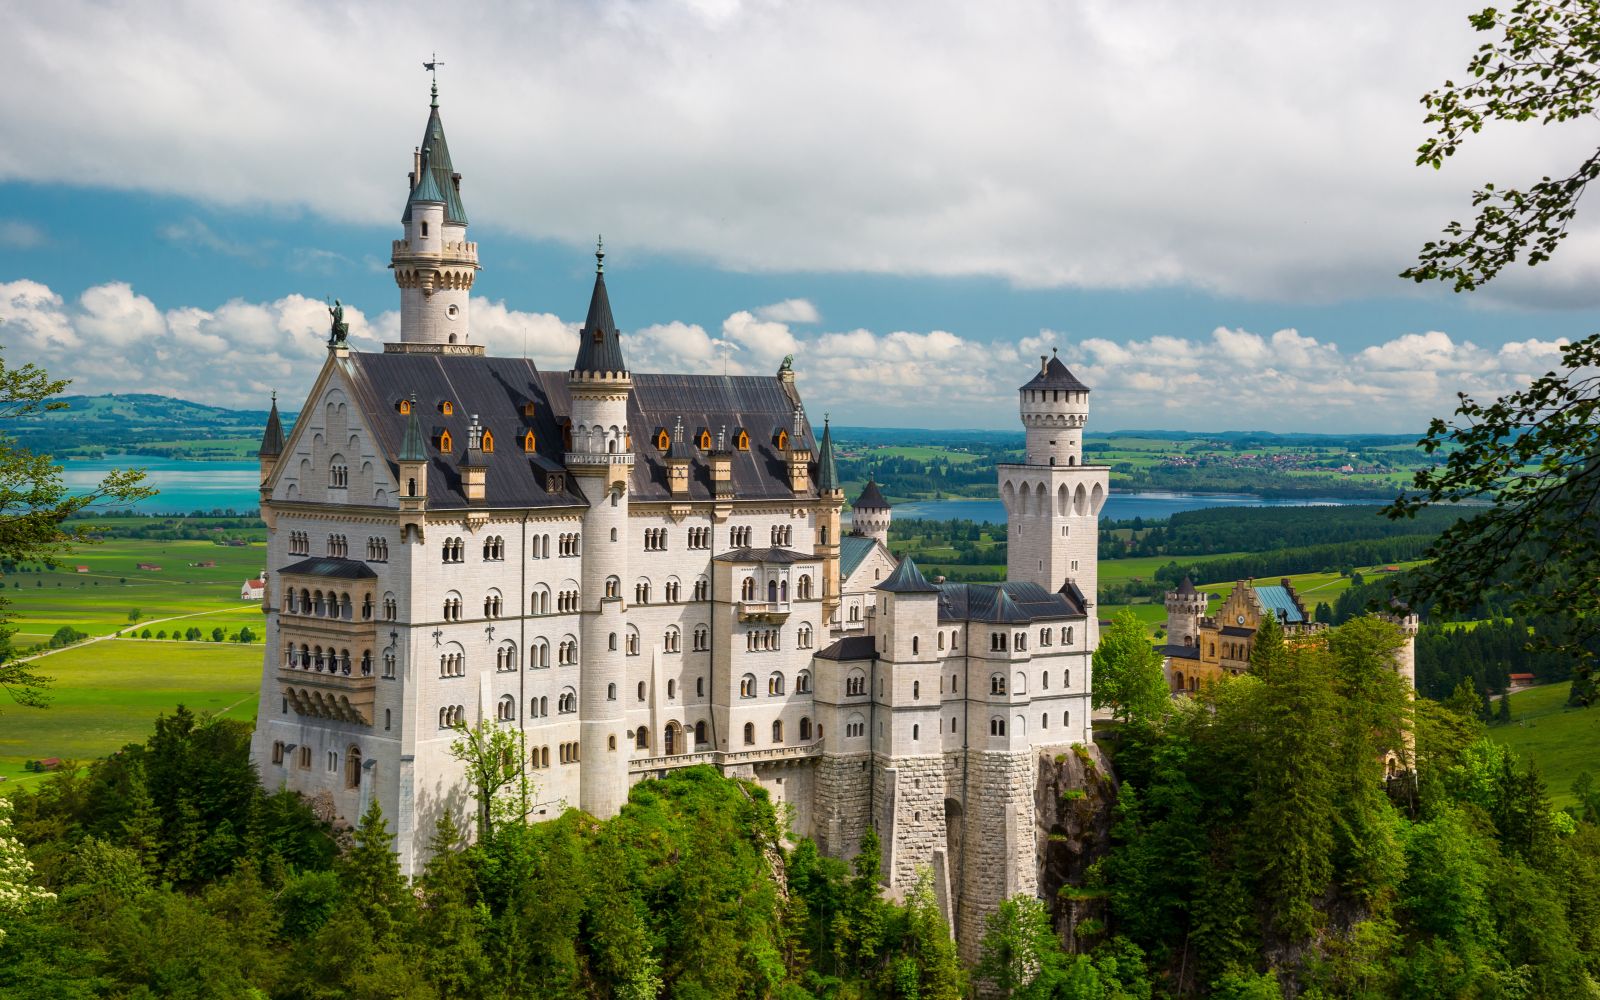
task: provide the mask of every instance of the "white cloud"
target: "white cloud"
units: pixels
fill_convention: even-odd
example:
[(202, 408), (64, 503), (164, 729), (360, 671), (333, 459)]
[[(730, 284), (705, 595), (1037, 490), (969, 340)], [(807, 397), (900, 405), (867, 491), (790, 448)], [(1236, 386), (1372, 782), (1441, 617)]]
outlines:
[[(598, 229), (629, 250), (681, 254), (736, 270), (999, 276), (1021, 286), (1120, 288), (1177, 285), (1219, 293), (1304, 301), (1407, 292), (1395, 276), (1448, 219), (1464, 217), (1470, 187), (1488, 177), (1519, 185), (1578, 160), (1594, 140), (1582, 127), (1492, 126), (1440, 172), (1413, 167), (1413, 150), (1427, 134), (1417, 97), (1461, 69), (1479, 41), (1459, 7), (1364, 0), (1324, 5), (1023, 0), (1003, 8), (954, 0), (785, 4), (703, 0), (552, 0), (442, 21), (425, 2), (291, 0), (270, 6), (171, 0), (161, 11), (66, 0), (15, 6), (0, 41), (12, 88), (0, 179), (106, 185), (392, 226), (423, 120), (427, 82), (410, 53), (423, 36), (444, 55), (442, 109), (470, 214), (478, 226), (585, 246)], [(1552, 265), (1507, 276), (1499, 286), (1507, 299), (1547, 306), (1600, 303), (1600, 231), (1587, 211)], [(814, 323), (798, 309), (752, 312), (762, 322)]]
[(46, 245), (48, 240), (42, 229), (35, 225), (24, 221), (9, 219), (0, 219), (0, 248), (19, 250), (34, 249)]
[[(1559, 365), (1562, 341), (1524, 340), (1488, 350), (1440, 331), (1403, 334), (1353, 354), (1289, 328), (1264, 334), (1226, 326), (1190, 337), (1163, 335), (1140, 340), (1074, 339), (1050, 330), (1017, 340), (979, 341), (944, 331), (827, 331), (803, 335), (742, 309), (727, 317), (717, 338), (700, 325), (674, 321), (624, 333), (624, 352), (633, 371), (763, 374), (775, 371), (783, 354), (793, 353), (801, 392), (814, 416), (831, 411), (836, 422), (889, 426), (1016, 427), (1016, 390), (1037, 371), (1037, 358), (1055, 348), (1093, 390), (1092, 430), (1149, 427), (1225, 430), (1420, 432), (1429, 418), (1453, 411), (1458, 390), (1487, 400)], [(258, 303), (234, 299), (213, 307), (181, 305), (162, 308), (123, 282), (95, 285), (71, 303), (38, 281), (0, 282), (0, 337), (9, 364), (37, 362), (59, 377), (72, 377), (75, 392), (158, 392), (220, 405), (257, 406), (272, 388), (294, 401), (309, 388), (326, 354), (327, 305), (298, 294)], [(580, 324), (552, 314), (515, 311), (499, 300), (472, 300), (472, 338), (500, 356), (529, 356), (542, 370), (565, 371), (576, 354)], [(353, 345), (371, 351), (399, 337), (397, 312), (370, 317), (347, 305)]]
[(820, 322), (820, 314), (813, 303), (803, 298), (791, 298), (780, 302), (760, 307), (754, 311), (756, 316), (763, 320), (786, 323), (814, 324)]

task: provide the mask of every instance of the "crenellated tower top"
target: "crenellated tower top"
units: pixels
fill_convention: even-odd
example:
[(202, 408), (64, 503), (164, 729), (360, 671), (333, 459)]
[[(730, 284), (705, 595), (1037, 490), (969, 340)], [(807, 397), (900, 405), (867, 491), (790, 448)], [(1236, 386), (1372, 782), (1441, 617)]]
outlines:
[(1026, 431), (1026, 465), (1083, 465), (1082, 438), (1088, 414), (1090, 389), (1075, 376), (1052, 350), (1050, 357), (1040, 356), (1040, 372), (1019, 390), (1021, 419)]

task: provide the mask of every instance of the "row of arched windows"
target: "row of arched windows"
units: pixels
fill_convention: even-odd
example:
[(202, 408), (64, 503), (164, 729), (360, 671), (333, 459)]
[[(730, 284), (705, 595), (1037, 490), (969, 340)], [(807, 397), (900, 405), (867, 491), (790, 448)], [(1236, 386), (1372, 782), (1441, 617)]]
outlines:
[(440, 677), (444, 678), (461, 677), (465, 675), (465, 658), (463, 653), (457, 652), (449, 652), (440, 655)]
[(770, 532), (771, 543), (772, 547), (787, 547), (792, 545), (792, 525), (773, 525)]
[(348, 466), (344, 464), (336, 458), (329, 467), (328, 486), (334, 489), (343, 489), (348, 488), (349, 482)]
[[(780, 671), (773, 671), (767, 679), (767, 696), (783, 696), (786, 692), (786, 676)], [(747, 673), (741, 678), (740, 689), (740, 697), (748, 699), (757, 697), (757, 679), (755, 675)], [(802, 669), (795, 676), (795, 694), (809, 694), (812, 689), (810, 671)]]
[(459, 563), (464, 562), (464, 544), (461, 538), (446, 538), (442, 547), (442, 561), (446, 563)]
[(364, 650), (358, 661), (353, 661), (349, 650), (303, 644), (297, 647), (290, 643), (285, 648), (285, 668), (346, 675), (350, 676), (354, 670), (362, 676), (371, 676), (374, 658), (370, 650)]
[(327, 553), (330, 557), (345, 558), (348, 554), (348, 546), (346, 537), (342, 534), (329, 534), (327, 545)]
[(289, 554), (305, 556), (309, 555), (309, 540), (308, 533), (304, 531), (291, 531), (289, 537)]
[(388, 561), (388, 549), (387, 540), (380, 537), (373, 536), (368, 538), (366, 547), (367, 551), (366, 557), (368, 561)]
[(490, 536), (484, 540), (482, 549), (484, 561), (503, 561), (505, 557), (505, 543), (502, 536)]
[(668, 534), (668, 528), (651, 528), (644, 531), (644, 547), (646, 551), (663, 551), (667, 550)]
[(753, 529), (749, 526), (735, 526), (730, 528), (730, 548), (737, 548), (750, 547)]
[(465, 713), (464, 706), (457, 705), (444, 707), (439, 710), (439, 728), (444, 729), (452, 728), (465, 724)]
[(780, 649), (780, 631), (776, 629), (766, 629), (747, 632), (747, 651), (776, 651)]
[(708, 527), (690, 527), (688, 531), (688, 538), (687, 547), (691, 549), (710, 549), (712, 529)]

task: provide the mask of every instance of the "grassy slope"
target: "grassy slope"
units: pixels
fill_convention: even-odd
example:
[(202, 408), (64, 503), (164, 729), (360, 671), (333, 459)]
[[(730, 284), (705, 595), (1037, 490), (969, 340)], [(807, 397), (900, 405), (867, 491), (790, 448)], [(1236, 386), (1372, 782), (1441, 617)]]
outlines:
[(261, 646), (253, 645), (144, 641), (112, 639), (68, 649), (37, 661), (40, 670), (55, 678), (52, 703), (42, 710), (0, 705), (0, 774), (9, 778), (4, 788), (39, 779), (21, 769), (25, 760), (54, 756), (84, 760), (104, 755), (129, 742), (147, 738), (157, 714), (171, 711), (181, 702), (197, 712), (222, 713), (244, 720), (254, 719), (261, 674)]
[(1600, 708), (1568, 709), (1566, 705), (1570, 682), (1539, 686), (1511, 695), (1513, 720), (1511, 724), (1491, 726), (1487, 732), (1491, 738), (1508, 746), (1526, 759), (1537, 760), (1548, 786), (1552, 800), (1559, 806), (1572, 804), (1571, 785), (1581, 771), (1600, 772)]

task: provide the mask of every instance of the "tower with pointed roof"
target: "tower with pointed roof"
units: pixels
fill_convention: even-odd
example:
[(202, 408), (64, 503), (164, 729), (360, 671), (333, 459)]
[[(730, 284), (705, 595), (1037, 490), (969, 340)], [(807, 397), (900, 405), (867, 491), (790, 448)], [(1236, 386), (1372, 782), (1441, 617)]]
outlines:
[(271, 407), (268, 420), (258, 452), (260, 467), (261, 483), (264, 490), (283, 451), (284, 445), (284, 436), (276, 400), (276, 391), (272, 395)]
[(1097, 634), (1097, 618), (1092, 609), (1097, 586), (1098, 546), (1098, 517), (1109, 492), (1109, 466), (1084, 464), (1082, 438), (1088, 412), (1089, 387), (1082, 383), (1055, 354), (1041, 357), (1039, 372), (1019, 390), (1020, 413), (1026, 434), (1024, 463), (998, 465), (1000, 493), (1008, 513), (1007, 580), (1033, 582), (1050, 591), (1075, 590), (1090, 605), (1091, 642)]
[(823, 582), (823, 621), (831, 623), (837, 621), (841, 602), (842, 576), (840, 531), (844, 495), (839, 479), (829, 420), (825, 414), (824, 430), (819, 443), (815, 483), (819, 498), (824, 503), (818, 514), (817, 551), (824, 561)]
[(852, 505), (852, 533), (872, 539), (887, 547), (889, 531), (892, 520), (892, 511), (875, 480), (870, 479)]
[(1200, 635), (1200, 622), (1206, 611), (1209, 595), (1199, 592), (1187, 574), (1176, 589), (1165, 594), (1164, 600), (1167, 617), (1165, 627), (1168, 646), (1179, 647), (1189, 650), (1197, 649)]
[(566, 381), (570, 398), (571, 444), (565, 455), (565, 466), (589, 504), (583, 523), (581, 674), (578, 692), (581, 748), (580, 808), (602, 818), (615, 815), (626, 801), (629, 784), (628, 749), (624, 742), (625, 716), (620, 693), (626, 681), (624, 639), (628, 625), (625, 581), (629, 581), (629, 484), (636, 453), (628, 431), (628, 408), (634, 385), (623, 354), (605, 283), (603, 244), (597, 247), (595, 282), (575, 361)]
[(401, 342), (385, 346), (390, 352), (482, 354), (482, 346), (470, 343), (469, 296), (479, 267), (476, 244), (467, 240), (468, 221), (460, 193), (461, 176), (453, 166), (440, 115), (436, 82), (422, 143), (414, 150), (412, 169), (408, 177), (408, 195), (402, 216), (403, 238), (393, 241), (391, 266), (401, 293)]

